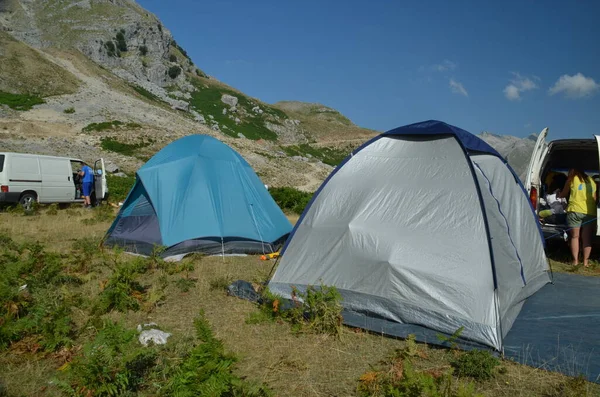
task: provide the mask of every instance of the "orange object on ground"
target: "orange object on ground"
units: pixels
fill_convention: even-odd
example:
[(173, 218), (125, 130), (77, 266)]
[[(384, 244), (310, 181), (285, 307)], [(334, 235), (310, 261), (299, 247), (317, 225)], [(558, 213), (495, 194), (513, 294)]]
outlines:
[(259, 256), (261, 260), (268, 260), (277, 258), (279, 256), (279, 252), (268, 254)]

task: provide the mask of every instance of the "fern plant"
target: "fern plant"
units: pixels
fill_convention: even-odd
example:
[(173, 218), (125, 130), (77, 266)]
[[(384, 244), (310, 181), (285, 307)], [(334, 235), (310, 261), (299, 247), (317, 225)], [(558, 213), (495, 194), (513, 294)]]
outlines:
[(145, 349), (136, 344), (135, 337), (135, 331), (126, 329), (118, 323), (106, 321), (93, 340), (84, 346), (82, 354), (77, 357), (68, 365), (59, 379), (55, 382), (65, 393), (75, 396), (118, 396), (137, 391), (145, 382), (149, 374), (156, 365), (158, 355), (155, 349)]
[(215, 337), (203, 312), (201, 312), (194, 322), (197, 339), (202, 343), (193, 348), (183, 362), (176, 370), (168, 385), (166, 395), (179, 397), (204, 396), (227, 397), (231, 396), (266, 397), (272, 395), (265, 386), (251, 384), (241, 379), (232, 372), (237, 359), (234, 355), (226, 353), (222, 342)]
[(92, 309), (92, 314), (98, 315), (106, 313), (112, 310), (116, 310), (122, 312), (126, 312), (130, 310), (138, 311), (140, 307), (140, 302), (145, 291), (144, 287), (135, 280), (136, 272), (135, 266), (127, 265), (118, 265), (101, 293)]

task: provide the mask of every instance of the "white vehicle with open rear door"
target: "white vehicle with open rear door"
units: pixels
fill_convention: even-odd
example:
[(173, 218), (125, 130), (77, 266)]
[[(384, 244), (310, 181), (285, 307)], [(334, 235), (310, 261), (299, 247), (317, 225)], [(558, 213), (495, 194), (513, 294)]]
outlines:
[[(6, 152), (0, 152), (0, 203), (20, 203), (26, 208), (30, 208), (33, 202), (46, 203), (83, 203), (81, 178), (78, 173), (84, 164), (82, 160), (70, 158)], [(108, 190), (103, 159), (99, 159), (93, 164), (94, 178), (95, 182), (93, 188), (91, 199), (93, 205), (97, 205), (108, 197)]]
[[(560, 173), (566, 176), (571, 168), (578, 168), (584, 171), (598, 183), (600, 178), (600, 136), (592, 136), (588, 139), (561, 139), (547, 142), (548, 128), (544, 128), (537, 139), (525, 179), (525, 186), (536, 213), (548, 208), (547, 204), (544, 199), (550, 187), (550, 176)], [(565, 217), (552, 217), (548, 220), (541, 220), (541, 225), (545, 238), (563, 238), (564, 233), (568, 228), (565, 222)], [(600, 228), (596, 228), (598, 235), (600, 235)]]

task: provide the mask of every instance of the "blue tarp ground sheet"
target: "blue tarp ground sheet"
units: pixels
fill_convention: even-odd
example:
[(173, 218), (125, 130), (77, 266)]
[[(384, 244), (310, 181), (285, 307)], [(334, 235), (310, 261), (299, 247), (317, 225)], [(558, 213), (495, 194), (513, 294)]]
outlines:
[(572, 376), (583, 374), (592, 382), (600, 383), (600, 277), (588, 277), (574, 274), (554, 273), (554, 284), (547, 285), (527, 300), (513, 326), (505, 339), (505, 355), (521, 363), (563, 373)]
[[(589, 381), (600, 383), (600, 277), (588, 277), (574, 274), (554, 273), (554, 284), (548, 284), (527, 300), (505, 340), (505, 357), (530, 366), (558, 372), (571, 376), (585, 375)], [(349, 326), (362, 328), (389, 336), (404, 337), (413, 333), (419, 341), (436, 345), (448, 345), (448, 342), (441, 342), (436, 331), (413, 325), (400, 324), (354, 312), (344, 311), (344, 323)], [(457, 342), (462, 349), (486, 348), (482, 345), (462, 340)]]

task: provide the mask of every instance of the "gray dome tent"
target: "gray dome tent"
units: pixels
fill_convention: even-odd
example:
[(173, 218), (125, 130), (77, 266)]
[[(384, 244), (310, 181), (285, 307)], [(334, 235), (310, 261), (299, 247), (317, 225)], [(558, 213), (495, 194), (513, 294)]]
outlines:
[(369, 326), (369, 319), (385, 320), (390, 335), (405, 336), (414, 330), (412, 325), (450, 335), (463, 326), (461, 339), (501, 350), (506, 336), (526, 299), (550, 281), (541, 233), (527, 196), (517, 176), (501, 156), (482, 140), (459, 128), (437, 121), (429, 121), (395, 129), (376, 137), (352, 153), (327, 179), (317, 191), (294, 228), (282, 251), (280, 263), (269, 284), (272, 292), (290, 298), (292, 285), (303, 291), (308, 285), (323, 284), (336, 287), (342, 294), (346, 322), (359, 327), (362, 318), (366, 328), (386, 332)]

